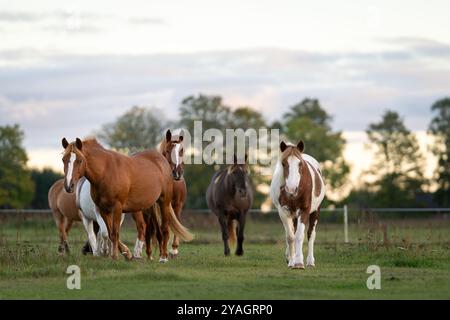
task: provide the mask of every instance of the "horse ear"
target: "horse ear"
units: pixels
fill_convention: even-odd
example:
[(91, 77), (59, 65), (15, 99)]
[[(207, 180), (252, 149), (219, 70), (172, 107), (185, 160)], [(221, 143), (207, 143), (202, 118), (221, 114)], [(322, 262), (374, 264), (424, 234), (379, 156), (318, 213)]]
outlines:
[(78, 137), (76, 140), (76, 144), (75, 144), (78, 150), (79, 149), (81, 152), (82, 148), (82, 142)]
[(280, 144), (280, 148), (281, 152), (284, 152), (286, 150), (287, 146), (285, 142), (283, 140)]
[(301, 140), (297, 145), (297, 148), (301, 151), (299, 152), (303, 152), (305, 147), (303, 140)]
[(62, 140), (62, 145), (65, 150), (69, 145), (69, 144), (66, 138), (64, 137)]
[(166, 141), (169, 142), (171, 141), (172, 137), (172, 135), (170, 129), (168, 129), (166, 133)]

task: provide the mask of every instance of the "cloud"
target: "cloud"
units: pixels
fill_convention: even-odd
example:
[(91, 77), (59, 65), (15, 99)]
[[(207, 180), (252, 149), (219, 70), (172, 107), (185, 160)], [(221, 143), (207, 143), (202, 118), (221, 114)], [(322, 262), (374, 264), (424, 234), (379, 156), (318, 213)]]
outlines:
[[(435, 56), (435, 51), (422, 50), (416, 41), (413, 47), (409, 44), (387, 52), (359, 53), (355, 52), (326, 54), (302, 51), (274, 49), (262, 49), (181, 54), (125, 55), (69, 55), (59, 52), (41, 51), (29, 48), (0, 52), (0, 96), (0, 124), (19, 122), (25, 129), (28, 147), (54, 146), (62, 136), (83, 136), (91, 133), (105, 123), (111, 121), (134, 105), (155, 106), (164, 110), (166, 118), (173, 120), (177, 117), (180, 102), (185, 96), (201, 93), (223, 95), (226, 104), (236, 107), (246, 105), (261, 111), (267, 120), (272, 121), (280, 118), (290, 107), (306, 97), (318, 98), (325, 109), (334, 116), (334, 129), (346, 131), (364, 131), (370, 122), (378, 121), (385, 109), (398, 110), (404, 118), (408, 127), (415, 131), (426, 130), (430, 117), (430, 107), (432, 103), (450, 92), (450, 65), (446, 64), (442, 56)], [(434, 43), (435, 49), (445, 51), (446, 44)], [(23, 61), (30, 62), (24, 67)]]
[(130, 23), (138, 25), (161, 25), (166, 24), (166, 21), (164, 19), (152, 17), (132, 17), (128, 18), (128, 20)]
[(6, 11), (0, 12), (0, 24), (3, 28), (10, 29), (18, 24), (33, 27), (33, 30), (38, 29), (42, 31), (56, 33), (67, 32), (93, 34), (108, 30), (115, 27), (128, 25), (145, 27), (166, 24), (165, 20), (157, 17), (131, 16), (112, 14), (102, 14), (86, 11), (72, 9), (68, 10), (58, 10), (36, 13), (37, 12), (15, 11)]

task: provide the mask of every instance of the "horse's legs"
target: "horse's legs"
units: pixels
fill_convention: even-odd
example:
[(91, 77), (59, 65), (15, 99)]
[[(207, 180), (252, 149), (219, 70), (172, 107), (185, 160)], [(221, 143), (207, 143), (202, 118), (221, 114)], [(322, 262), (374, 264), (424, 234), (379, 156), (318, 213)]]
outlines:
[(238, 225), (237, 230), (237, 242), (238, 240), (236, 251), (236, 255), (238, 256), (242, 256), (244, 253), (243, 247), (244, 237), (244, 232), (246, 220), (246, 212), (241, 212), (239, 215)]
[(283, 224), (285, 230), (286, 236), (286, 258), (288, 263), (288, 267), (292, 268), (294, 265), (295, 246), (294, 243), (295, 236), (294, 231), (294, 225), (289, 211), (285, 209), (280, 207), (281, 208), (278, 208), (280, 218)]
[(137, 212), (132, 214), (133, 219), (135, 222), (138, 234), (138, 238), (137, 238), (134, 250), (133, 257), (138, 259), (142, 258), (142, 252), (144, 243), (146, 239), (145, 236), (146, 228), (146, 224), (143, 215), (142, 211)]
[[(146, 251), (147, 257), (149, 260), (153, 260), (152, 253), (152, 248), (153, 250), (152, 243), (153, 237), (155, 232), (155, 228), (153, 220), (153, 212), (146, 213), (146, 215), (148, 215), (147, 219), (147, 223), (145, 233)], [(153, 211), (153, 209), (149, 209), (148, 211)]]
[(109, 216), (105, 217), (100, 213), (98, 208), (94, 205), (94, 212), (98, 226), (97, 237), (97, 242), (98, 250), (101, 255), (108, 255), (111, 253), (110, 250), (110, 242), (109, 235), (111, 229), (112, 231), (112, 223), (109, 227), (108, 224), (111, 220)]
[(123, 219), (122, 205), (118, 201), (114, 206), (112, 211), (113, 215), (113, 219), (112, 232), (110, 236), (113, 243), (113, 256), (112, 254), (113, 259), (117, 259), (119, 250), (124, 257), (128, 260), (132, 260), (132, 254), (128, 247), (120, 241), (120, 230)]
[(294, 268), (299, 269), (304, 269), (303, 244), (306, 224), (308, 220), (309, 216), (309, 212), (304, 212), (306, 213), (301, 213), (300, 217), (298, 219), (297, 229), (295, 235), (295, 249)]
[(100, 214), (102, 218), (106, 225), (107, 230), (109, 239), (113, 242), (111, 245), (110, 252), (109, 252), (114, 258), (114, 250), (113, 231), (113, 217), (109, 214), (103, 210), (100, 210)]
[[(152, 215), (152, 219), (154, 228), (154, 233), (156, 237), (156, 241), (157, 241), (158, 245), (163, 243), (163, 235), (161, 230), (161, 226), (156, 215)], [(154, 241), (155, 237), (152, 237), (152, 241), (153, 239)]]
[(93, 221), (88, 219), (82, 215), (82, 221), (86, 232), (88, 236), (88, 240), (90, 245), (92, 249), (92, 252), (94, 256), (98, 256), (98, 245), (94, 230), (93, 223)]
[(308, 236), (308, 247), (307, 266), (315, 267), (314, 248), (314, 244), (316, 235), (316, 231), (315, 231), (317, 223), (318, 223), (318, 219), (320, 212), (320, 207), (316, 212), (312, 213), (309, 218)]
[(155, 233), (155, 228), (153, 225), (153, 221), (149, 220), (152, 219), (149, 217), (147, 221), (147, 227), (145, 233), (145, 250), (147, 254), (147, 258), (150, 260), (154, 260), (153, 259), (152, 253), (153, 254), (152, 240)]
[(65, 237), (64, 240), (63, 244), (64, 246), (64, 250), (67, 254), (68, 253), (70, 252), (68, 244), (67, 239), (68, 234), (72, 226), (73, 222), (73, 220), (71, 219), (65, 218), (64, 236)]
[(65, 221), (66, 219), (64, 215), (57, 209), (56, 208), (53, 212), (54, 220), (58, 229), (60, 243), (58, 247), (58, 253), (60, 254), (64, 254), (65, 252), (65, 248), (64, 244), (67, 240), (67, 235), (65, 232)]
[(228, 228), (227, 224), (227, 220), (224, 213), (222, 212), (221, 211), (218, 215), (219, 222), (221, 227), (223, 243), (224, 243), (224, 252), (225, 256), (229, 256), (230, 254), (230, 250), (228, 241), (229, 239)]
[[(172, 249), (170, 251), (170, 255), (172, 258), (176, 258), (178, 256), (179, 238), (176, 234), (174, 234), (173, 239), (172, 245)], [(181, 204), (177, 204), (173, 209), (178, 220), (181, 222), (180, 218), (181, 218), (182, 205)]]
[(169, 234), (169, 219), (168, 217), (170, 213), (169, 210), (171, 210), (170, 205), (171, 207), (171, 205), (170, 201), (164, 201), (164, 200), (159, 202), (160, 207), (161, 211), (161, 223), (160, 228), (162, 236), (162, 240), (160, 243), (160, 263), (164, 263), (168, 262), (168, 255), (167, 248), (169, 240), (170, 235)]

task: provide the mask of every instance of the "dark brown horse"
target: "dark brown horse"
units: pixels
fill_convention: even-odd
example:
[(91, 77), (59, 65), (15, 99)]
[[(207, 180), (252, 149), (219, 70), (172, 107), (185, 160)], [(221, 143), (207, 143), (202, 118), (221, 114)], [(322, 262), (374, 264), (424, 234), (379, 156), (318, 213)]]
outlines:
[[(207, 191), (206, 198), (209, 209), (217, 215), (221, 228), (224, 245), (224, 253), (227, 257), (230, 253), (229, 240), (233, 241), (237, 238), (238, 242), (235, 254), (239, 256), (244, 254), (243, 246), (246, 217), (247, 211), (252, 207), (253, 199), (253, 193), (250, 179), (248, 175), (247, 156), (245, 158), (245, 162), (240, 164), (235, 154), (234, 159), (234, 163), (227, 168), (219, 171), (214, 175)], [(233, 221), (237, 221), (237, 227), (235, 227)]]
[[(165, 137), (160, 144), (159, 151), (167, 160), (172, 170), (172, 175), (174, 180), (173, 185), (173, 194), (171, 204), (178, 219), (181, 223), (181, 215), (184, 204), (186, 200), (187, 192), (186, 184), (183, 176), (184, 170), (184, 163), (183, 159), (184, 155), (183, 136), (181, 132), (179, 135), (172, 135), (171, 131), (168, 130)], [(155, 233), (158, 240), (162, 237), (159, 232), (159, 227), (155, 210), (154, 215), (146, 217), (147, 219), (146, 245), (148, 258), (152, 258), (152, 243)], [(173, 258), (178, 257), (179, 239), (178, 235), (174, 234), (170, 256)]]
[(117, 259), (119, 251), (129, 259), (132, 257), (131, 252), (120, 240), (119, 235), (122, 212), (136, 212), (148, 210), (157, 202), (161, 210), (161, 222), (162, 242), (160, 246), (160, 261), (168, 261), (167, 245), (169, 240), (169, 227), (184, 240), (190, 241), (193, 237), (176, 217), (171, 204), (173, 189), (173, 180), (170, 166), (165, 158), (158, 151), (144, 151), (128, 156), (103, 148), (94, 138), (83, 141), (77, 138), (75, 142), (69, 143), (64, 137), (62, 144), (65, 150), (63, 158), (65, 177), (65, 187), (68, 192), (73, 192), (77, 181), (84, 176), (91, 182), (91, 196), (107, 226), (110, 238), (113, 243), (112, 257)]

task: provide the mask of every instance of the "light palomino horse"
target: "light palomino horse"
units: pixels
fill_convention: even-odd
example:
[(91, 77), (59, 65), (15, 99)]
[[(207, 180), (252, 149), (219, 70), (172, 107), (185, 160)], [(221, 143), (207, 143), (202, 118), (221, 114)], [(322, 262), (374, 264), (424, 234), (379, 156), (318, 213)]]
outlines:
[(314, 248), (314, 243), (316, 235), (316, 227), (320, 213), (320, 207), (325, 195), (325, 185), (318, 162), (312, 157), (303, 153), (304, 149), (304, 144), (301, 140), (296, 146), (282, 142), (280, 143), (281, 156), (275, 167), (270, 190), (271, 198), (278, 211), (286, 233), (286, 256), (288, 263), (288, 267), (296, 269), (304, 269), (303, 246), (306, 225), (309, 221), (308, 238), (308, 247), (307, 266), (315, 267)]
[[(76, 196), (77, 208), (79, 209), (83, 224), (87, 233), (90, 245), (94, 256), (107, 255), (109, 254), (111, 249), (107, 227), (104, 221), (96, 207), (91, 195), (91, 186), (89, 181), (84, 177), (80, 179), (79, 178), (76, 189)], [(145, 238), (145, 222), (143, 221), (142, 212), (132, 214), (136, 224), (138, 232), (138, 237), (133, 255), (134, 258), (141, 258), (142, 245)], [(99, 226), (99, 231), (96, 236), (94, 230), (94, 225), (95, 221)], [(122, 213), (121, 224), (122, 225), (125, 215)]]
[(123, 212), (138, 212), (148, 210), (157, 202), (161, 210), (161, 223), (162, 243), (160, 243), (160, 261), (168, 261), (167, 245), (169, 238), (169, 228), (183, 240), (190, 241), (193, 237), (177, 219), (171, 204), (173, 189), (173, 180), (170, 167), (166, 159), (158, 151), (144, 151), (128, 156), (103, 148), (94, 138), (83, 141), (77, 138), (75, 142), (70, 143), (64, 138), (61, 143), (65, 150), (63, 158), (65, 177), (65, 187), (68, 192), (73, 192), (79, 179), (84, 176), (91, 184), (91, 196), (107, 227), (109, 236), (113, 244), (112, 256), (115, 260), (118, 256), (119, 250), (129, 260), (132, 256), (130, 251), (119, 239), (121, 217)]
[[(166, 158), (170, 165), (172, 170), (172, 175), (174, 180), (173, 185), (173, 194), (171, 203), (178, 220), (181, 222), (181, 215), (187, 194), (187, 187), (183, 176), (184, 172), (184, 159), (183, 133), (182, 129), (177, 135), (172, 135), (171, 131), (167, 130), (165, 137), (160, 144), (159, 148), (159, 152)], [(158, 208), (155, 206), (151, 216), (146, 216), (147, 221), (146, 244), (148, 258), (152, 260), (152, 241), (156, 233), (156, 239), (160, 240), (161, 236), (158, 223)], [(179, 252), (179, 238), (175, 233), (174, 235), (172, 245), (170, 252), (170, 257), (173, 258), (177, 257)]]

